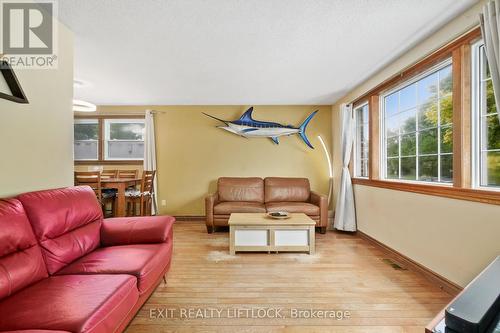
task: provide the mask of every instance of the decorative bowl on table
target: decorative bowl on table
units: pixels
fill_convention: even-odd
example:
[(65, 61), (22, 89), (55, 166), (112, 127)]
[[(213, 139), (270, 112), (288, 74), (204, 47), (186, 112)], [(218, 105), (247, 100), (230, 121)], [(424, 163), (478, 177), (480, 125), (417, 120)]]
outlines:
[(276, 212), (271, 212), (267, 213), (267, 216), (274, 219), (287, 219), (291, 217), (290, 213), (289, 213), (285, 211), (280, 211)]

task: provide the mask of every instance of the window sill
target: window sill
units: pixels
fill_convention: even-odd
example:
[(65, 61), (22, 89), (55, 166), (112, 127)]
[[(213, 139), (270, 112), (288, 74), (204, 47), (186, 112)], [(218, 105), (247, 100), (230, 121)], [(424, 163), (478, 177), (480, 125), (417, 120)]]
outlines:
[(352, 184), (359, 185), (368, 186), (388, 189), (422, 194), (449, 198), (495, 205), (500, 205), (500, 192), (488, 190), (479, 189), (459, 188), (446, 185), (435, 184), (421, 184), (393, 181), (362, 179), (364, 178), (352, 178)]
[(81, 160), (79, 161), (74, 161), (75, 166), (76, 165), (143, 165), (143, 160)]

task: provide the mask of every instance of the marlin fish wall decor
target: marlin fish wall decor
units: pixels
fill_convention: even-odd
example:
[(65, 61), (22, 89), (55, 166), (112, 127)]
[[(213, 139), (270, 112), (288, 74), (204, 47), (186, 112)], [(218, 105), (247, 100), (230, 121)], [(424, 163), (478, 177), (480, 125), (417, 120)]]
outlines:
[(225, 126), (217, 126), (217, 127), (246, 138), (257, 137), (269, 137), (275, 144), (279, 144), (279, 136), (288, 136), (298, 134), (307, 146), (313, 149), (314, 148), (306, 136), (306, 127), (317, 112), (318, 110), (312, 112), (298, 128), (294, 127), (291, 125), (283, 125), (278, 123), (254, 120), (252, 117), (253, 107), (250, 107), (239, 119), (232, 121), (226, 121), (205, 113), (202, 113), (205, 115), (221, 122), (225, 124)]

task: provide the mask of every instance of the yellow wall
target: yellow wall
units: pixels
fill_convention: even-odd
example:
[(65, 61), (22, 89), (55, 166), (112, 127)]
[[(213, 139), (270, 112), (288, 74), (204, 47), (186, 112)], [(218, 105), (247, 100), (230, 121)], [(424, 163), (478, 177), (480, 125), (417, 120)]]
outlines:
[[(307, 135), (316, 149), (310, 150), (297, 135), (280, 138), (280, 145), (274, 145), (270, 139), (262, 138), (246, 139), (216, 128), (220, 123), (203, 115), (202, 111), (220, 118), (233, 120), (238, 118), (249, 106), (101, 106), (97, 114), (143, 114), (147, 108), (166, 112), (156, 114), (156, 128), (159, 190), (158, 197), (162, 214), (183, 215), (204, 215), (204, 197), (210, 192), (215, 192), (217, 177), (232, 176), (238, 177), (255, 176), (264, 177), (268, 176), (305, 177), (310, 179), (312, 188), (326, 194), (329, 186), (327, 162), (316, 135), (321, 135), (327, 143), (331, 142), (331, 106), (254, 106), (254, 118), (298, 126), (313, 110), (320, 110), (307, 127)], [(161, 206), (161, 200), (166, 200), (166, 206)]]
[(73, 114), (72, 109), (73, 87), (73, 34), (63, 25), (59, 23), (58, 32), (59, 39), (58, 46), (58, 69), (47, 70), (21, 69), (15, 71), (30, 104), (20, 104), (0, 99), (0, 137), (2, 157), (0, 164), (0, 197), (12, 196), (23, 192), (35, 190), (62, 187), (72, 185), (73, 181)]
[[(500, 206), (477, 203), (364, 186), (355, 186), (358, 229), (463, 287), (496, 256), (500, 254), (500, 243), (498, 239), (500, 232)], [(340, 103), (351, 101), (379, 83), (394, 75), (404, 68), (412, 64), (478, 24), (477, 18), (484, 1), (482, 1), (448, 24), (429, 38), (398, 59), (353, 90), (333, 106), (332, 122), (333, 132), (334, 170), (340, 168), (340, 122), (339, 115)], [(334, 183), (338, 185), (338, 176)], [(339, 189), (334, 189), (336, 195)]]

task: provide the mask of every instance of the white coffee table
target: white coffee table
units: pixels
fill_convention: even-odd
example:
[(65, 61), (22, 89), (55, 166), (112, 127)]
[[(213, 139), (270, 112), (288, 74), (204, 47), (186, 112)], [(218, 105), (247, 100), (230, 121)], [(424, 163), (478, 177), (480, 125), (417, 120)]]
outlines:
[(315, 250), (315, 228), (316, 222), (303, 213), (292, 213), (290, 218), (282, 220), (270, 218), (264, 213), (232, 213), (229, 220), (230, 234), (230, 254), (233, 255), (237, 252), (261, 251), (272, 252), (307, 252), (312, 255)]

